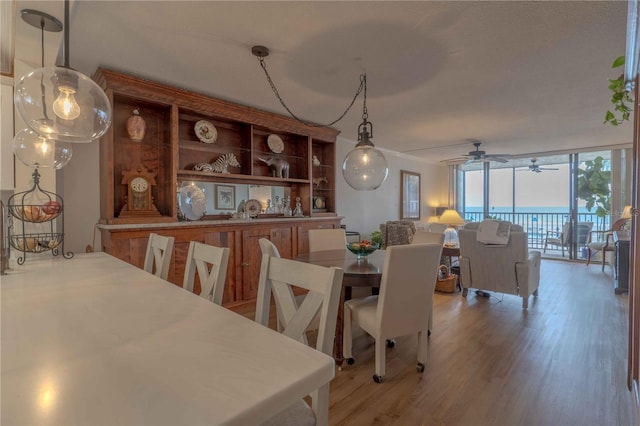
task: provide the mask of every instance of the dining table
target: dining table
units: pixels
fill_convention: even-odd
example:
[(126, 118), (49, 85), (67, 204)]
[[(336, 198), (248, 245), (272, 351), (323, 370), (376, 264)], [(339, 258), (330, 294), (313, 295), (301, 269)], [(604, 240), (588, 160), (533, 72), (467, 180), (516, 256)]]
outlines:
[(316, 389), (328, 384), (335, 375), (335, 362), (331, 357), (107, 254), (100, 253), (78, 254), (71, 260), (56, 257), (34, 258), (20, 266), (14, 266), (0, 278), (1, 312), (0, 356), (1, 389), (0, 424), (7, 425), (133, 425), (258, 424), (293, 404)]
[(358, 257), (353, 253), (346, 249), (310, 252), (298, 255), (295, 260), (327, 267), (338, 267), (343, 269), (344, 273), (336, 326), (334, 350), (334, 358), (337, 366), (341, 367), (344, 361), (343, 348), (343, 330), (344, 302), (352, 298), (352, 287), (371, 287), (375, 295), (380, 286), (385, 258), (385, 250), (377, 250), (365, 257)]

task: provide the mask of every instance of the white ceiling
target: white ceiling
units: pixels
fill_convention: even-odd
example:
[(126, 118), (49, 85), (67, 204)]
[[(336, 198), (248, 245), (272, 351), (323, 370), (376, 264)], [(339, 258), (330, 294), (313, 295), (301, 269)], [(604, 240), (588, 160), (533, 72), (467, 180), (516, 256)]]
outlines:
[[(610, 108), (607, 80), (622, 72), (610, 67), (616, 56), (624, 55), (627, 3), (623, 1), (554, 2), (502, 1), (439, 2), (423, 1), (224, 2), (204, 1), (74, 1), (70, 24), (71, 44), (70, 65), (89, 76), (99, 66), (116, 69), (229, 100), (284, 114), (250, 48), (260, 43), (272, 50), (266, 61), (271, 76), (288, 106), (301, 118), (320, 123), (332, 122), (346, 109), (358, 86), (360, 73), (366, 72), (368, 84), (367, 106), (376, 146), (436, 161), (457, 157), (473, 149), (470, 139), (478, 139), (487, 153), (532, 155), (544, 152), (632, 143), (632, 124), (615, 127), (603, 124), (604, 112)], [(40, 66), (40, 31), (16, 18), (16, 58)], [(335, 125), (346, 139), (355, 140), (362, 113), (362, 97), (344, 119)], [(62, 1), (16, 1), (16, 11), (31, 8), (49, 12), (63, 21)], [(61, 37), (46, 34), (47, 42), (59, 45)]]

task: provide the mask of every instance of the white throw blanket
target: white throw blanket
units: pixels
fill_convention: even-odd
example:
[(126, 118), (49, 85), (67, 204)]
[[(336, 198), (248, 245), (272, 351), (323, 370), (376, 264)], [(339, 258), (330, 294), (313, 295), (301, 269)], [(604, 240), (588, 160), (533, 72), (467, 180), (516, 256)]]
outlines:
[(506, 246), (509, 241), (511, 223), (507, 221), (489, 220), (484, 220), (478, 225), (477, 232), (477, 241), (484, 244), (497, 245)]

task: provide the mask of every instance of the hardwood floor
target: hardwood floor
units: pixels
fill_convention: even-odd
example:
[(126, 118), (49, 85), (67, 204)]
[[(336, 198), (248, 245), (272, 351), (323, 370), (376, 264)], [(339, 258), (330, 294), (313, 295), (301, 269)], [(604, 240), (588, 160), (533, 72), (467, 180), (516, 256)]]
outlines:
[(331, 384), (330, 425), (632, 425), (632, 393), (626, 388), (628, 295), (614, 295), (610, 266), (603, 273), (599, 265), (543, 260), (539, 298), (530, 300), (528, 310), (521, 310), (521, 298), (493, 293), (489, 299), (476, 296), (472, 291), (465, 300), (460, 293), (435, 295), (433, 332), (429, 340), (428, 358), (424, 374), (415, 372), (417, 337), (409, 336), (397, 339), (395, 348), (387, 350), (387, 372), (382, 385), (372, 381), (374, 367), (373, 340), (363, 335), (354, 344), (355, 365), (342, 367)]

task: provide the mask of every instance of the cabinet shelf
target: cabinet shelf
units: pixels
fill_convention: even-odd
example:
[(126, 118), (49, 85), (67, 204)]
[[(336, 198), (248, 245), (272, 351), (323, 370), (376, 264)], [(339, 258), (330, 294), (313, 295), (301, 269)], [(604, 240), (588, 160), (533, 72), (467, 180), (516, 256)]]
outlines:
[[(103, 137), (100, 144), (101, 222), (111, 224), (152, 223), (159, 221), (170, 223), (178, 220), (177, 184), (187, 180), (216, 183), (259, 185), (291, 188), (291, 195), (300, 198), (304, 216), (313, 216), (313, 193), (326, 197), (328, 213), (336, 214), (334, 169), (335, 147), (338, 131), (330, 128), (306, 125), (291, 118), (130, 75), (99, 67), (92, 77), (103, 89), (112, 92), (113, 128)], [(152, 187), (152, 200), (160, 215), (141, 215), (120, 217), (122, 206), (127, 203), (128, 187), (122, 183), (122, 176), (140, 163), (154, 175), (155, 183)], [(140, 116), (146, 121), (146, 135), (143, 143), (133, 143), (126, 130), (126, 123), (135, 108), (140, 110)], [(240, 166), (228, 168), (230, 174), (214, 173), (192, 170), (198, 164), (214, 164), (223, 154), (234, 154)], [(214, 143), (202, 143), (196, 134), (195, 125), (200, 120), (207, 120), (217, 129), (217, 137)], [(274, 134), (282, 140), (284, 150), (280, 153), (273, 153), (268, 139)], [(259, 159), (272, 156), (285, 160), (289, 165), (270, 166)], [(323, 190), (313, 188), (313, 178), (326, 178)], [(312, 167), (313, 155), (322, 165)], [(274, 170), (278, 173), (289, 178), (274, 177)], [(239, 193), (234, 201), (237, 205), (242, 199)]]

